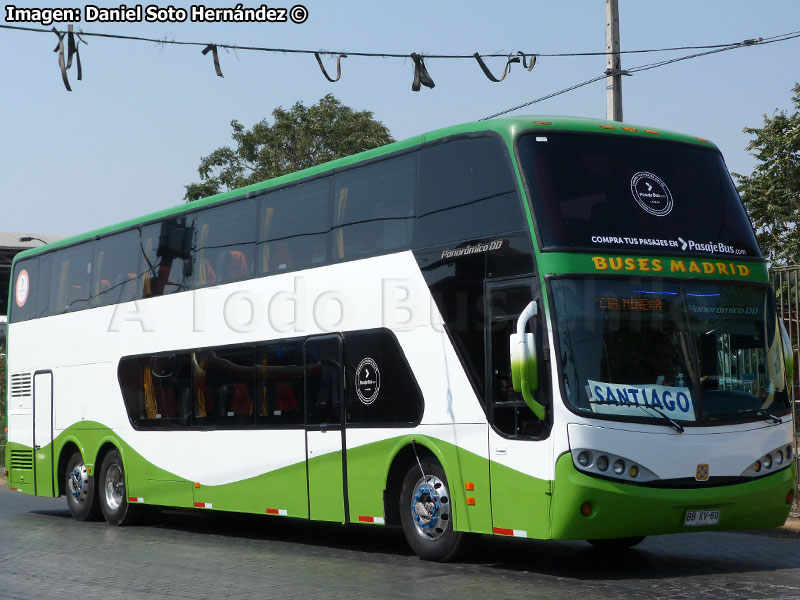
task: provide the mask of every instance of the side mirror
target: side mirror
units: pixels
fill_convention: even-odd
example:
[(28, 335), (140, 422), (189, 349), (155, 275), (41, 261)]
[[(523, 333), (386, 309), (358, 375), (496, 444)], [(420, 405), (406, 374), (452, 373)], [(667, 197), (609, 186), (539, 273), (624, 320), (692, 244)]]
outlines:
[(781, 335), (786, 376), (790, 386), (793, 379), (794, 367), (794, 355), (790, 337), (787, 331), (782, 319), (778, 318), (778, 322)]
[(516, 333), (510, 336), (510, 351), (512, 375), (512, 385), (514, 390), (522, 393), (524, 400), (535, 416), (541, 420), (545, 418), (545, 407), (534, 399), (532, 392), (538, 390), (538, 359), (534, 334), (525, 332), (528, 321), (537, 314), (537, 305), (536, 301), (531, 301), (521, 314), (518, 320)]

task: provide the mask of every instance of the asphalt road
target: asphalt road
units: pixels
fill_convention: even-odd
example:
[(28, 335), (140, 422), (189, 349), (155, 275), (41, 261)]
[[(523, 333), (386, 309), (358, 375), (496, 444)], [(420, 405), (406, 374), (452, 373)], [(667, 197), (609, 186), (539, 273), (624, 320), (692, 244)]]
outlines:
[(602, 552), (583, 542), (543, 542), (481, 538), (464, 561), (453, 564), (424, 563), (410, 553), (400, 532), (367, 525), (347, 527), (311, 524), (272, 517), (165, 512), (152, 515), (144, 526), (116, 528), (102, 522), (82, 523), (71, 520), (64, 499), (43, 499), (12, 492), (0, 486), (0, 600), (55, 598), (64, 599), (265, 598), (409, 598), (551, 599), (628, 598), (800, 598), (800, 534), (783, 531), (767, 533), (699, 533), (649, 538), (632, 551)]

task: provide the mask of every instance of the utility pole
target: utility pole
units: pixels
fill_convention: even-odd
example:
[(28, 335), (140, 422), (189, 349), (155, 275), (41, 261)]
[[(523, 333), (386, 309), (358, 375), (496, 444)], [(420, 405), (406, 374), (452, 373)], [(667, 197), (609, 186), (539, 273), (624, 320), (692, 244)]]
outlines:
[(619, 20), (618, 0), (605, 0), (606, 16), (606, 73), (607, 77), (606, 82), (606, 116), (607, 120), (623, 121), (622, 100), (622, 79), (623, 72), (621, 68)]

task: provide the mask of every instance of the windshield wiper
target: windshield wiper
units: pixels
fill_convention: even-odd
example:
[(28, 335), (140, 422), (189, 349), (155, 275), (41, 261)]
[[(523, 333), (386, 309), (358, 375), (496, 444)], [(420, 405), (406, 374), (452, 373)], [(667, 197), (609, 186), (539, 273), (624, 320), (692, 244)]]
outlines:
[(763, 409), (755, 409), (753, 410), (748, 410), (731, 413), (727, 413), (719, 416), (720, 419), (735, 417), (741, 417), (743, 418), (751, 416), (761, 417), (766, 421), (771, 424), (777, 425), (783, 422), (781, 418)]
[(623, 403), (605, 400), (601, 401), (593, 400), (589, 400), (590, 404), (606, 405), (629, 406), (640, 408), (644, 410), (651, 410), (655, 412), (663, 419), (667, 422), (669, 426), (679, 433), (684, 433), (684, 427), (682, 426), (659, 409), (652, 406), (629, 403)]

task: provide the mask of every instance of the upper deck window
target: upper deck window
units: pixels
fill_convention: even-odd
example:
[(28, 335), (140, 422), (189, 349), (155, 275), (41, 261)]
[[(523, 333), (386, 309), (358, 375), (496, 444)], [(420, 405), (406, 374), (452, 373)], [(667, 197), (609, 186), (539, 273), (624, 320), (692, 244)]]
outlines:
[(681, 253), (714, 256), (761, 256), (752, 228), (720, 154), (716, 151), (683, 144), (603, 135), (558, 133), (545, 135), (523, 134), (518, 143), (520, 161), (527, 180), (537, 221), (540, 244), (545, 249), (589, 250), (596, 252), (624, 250), (639, 253)]
[(498, 137), (481, 137), (456, 140), (424, 148), (420, 159), (420, 179), (415, 238), (415, 247), (422, 247), (444, 243), (484, 239), (498, 234), (521, 229), (526, 227), (517, 192), (517, 186), (505, 146)]

